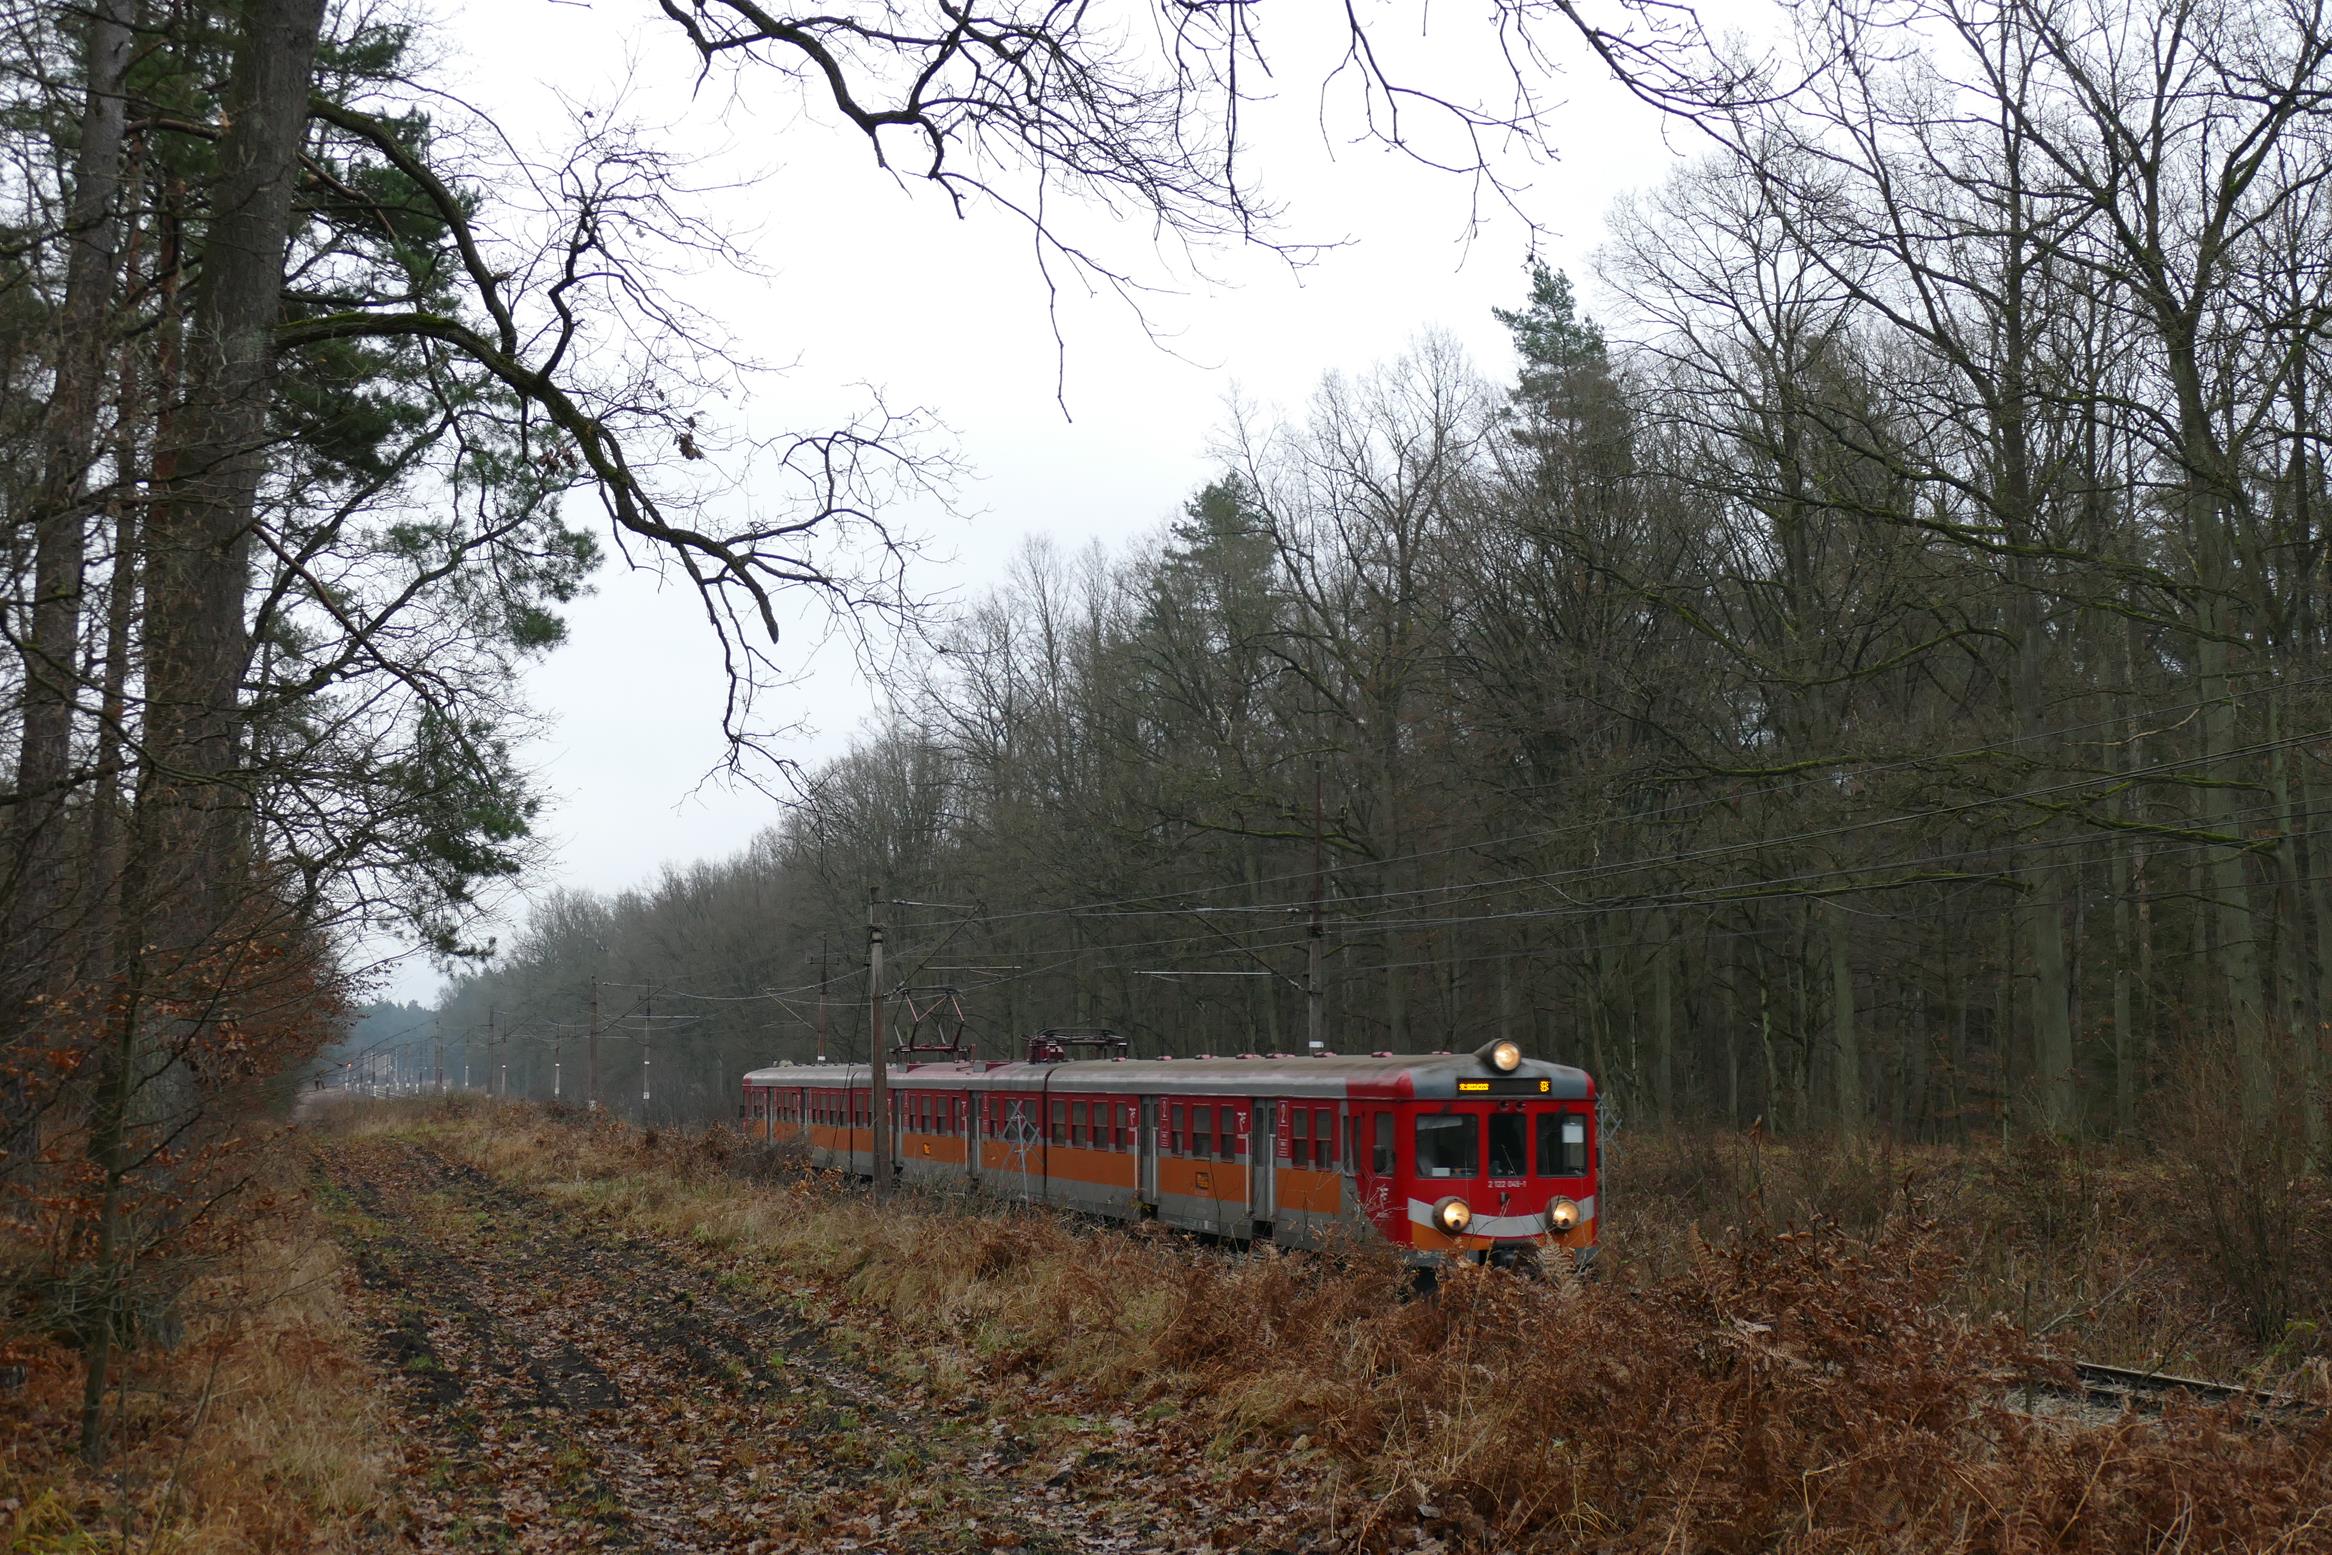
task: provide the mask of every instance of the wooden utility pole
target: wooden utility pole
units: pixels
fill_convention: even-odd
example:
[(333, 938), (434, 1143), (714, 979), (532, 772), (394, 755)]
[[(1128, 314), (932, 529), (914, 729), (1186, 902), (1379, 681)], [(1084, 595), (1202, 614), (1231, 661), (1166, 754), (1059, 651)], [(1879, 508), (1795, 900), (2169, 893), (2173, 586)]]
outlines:
[(648, 985), (642, 1008), (643, 1021), (640, 1040), (641, 1050), (641, 1064), (642, 1106), (640, 1112), (640, 1123), (644, 1128), (648, 1121), (648, 1109), (651, 1097), (650, 1040), (653, 1018), (653, 984), (651, 979)]
[(827, 1043), (828, 1033), (827, 983), (828, 978), (827, 940), (825, 932), (820, 932), (819, 961), (820, 978), (818, 991), (817, 1042), (816, 1060), (822, 1064), (827, 1061), (828, 1049)]
[(1316, 756), (1313, 761), (1314, 797), (1313, 874), (1309, 924), (1306, 992), (1307, 998), (1309, 1050), (1316, 1052), (1326, 1049), (1324, 986), (1324, 932), (1323, 913), (1324, 891), (1324, 760)]
[(598, 1056), (599, 1034), (599, 993), (597, 979), (593, 976), (590, 987), (589, 1018), (587, 1042), (586, 1110), (597, 1111), (600, 1106)]
[(489, 1068), (487, 1088), (490, 1095), (495, 1090), (496, 1071), (494, 1067), (499, 1061), (499, 1050), (496, 1030), (498, 1007), (490, 1006), (487, 1032), (488, 1038)]
[(870, 1081), (870, 1099), (872, 1134), (872, 1181), (878, 1193), (886, 1189), (891, 1178), (890, 1133), (888, 1114), (887, 1050), (882, 979), (884, 934), (879, 915), (878, 888), (869, 887)]

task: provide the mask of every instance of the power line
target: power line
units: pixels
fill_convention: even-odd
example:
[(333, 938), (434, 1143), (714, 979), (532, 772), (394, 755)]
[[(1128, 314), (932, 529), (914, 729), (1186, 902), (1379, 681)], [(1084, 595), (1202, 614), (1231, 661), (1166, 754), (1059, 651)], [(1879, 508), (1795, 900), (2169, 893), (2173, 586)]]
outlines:
[[(1869, 776), (1997, 754), (2025, 744), (2128, 723), (2133, 720), (2151, 721), (2276, 689), (2290, 690), (2332, 683), (2332, 671), (2322, 675), (2274, 681), (2212, 697), (2117, 714), (1949, 751), (1863, 766), (1847, 756), (1821, 762), (1822, 770), (1803, 774), (1747, 795), (1723, 794), (1706, 796), (1623, 817), (1634, 823), (1753, 798), (1768, 798), (1813, 784), (1833, 781), (1841, 767)], [(1096, 913), (1110, 908), (1308, 880), (1312, 872), (1307, 870), (1211, 885), (1165, 890), (1095, 902), (987, 913), (980, 921), (999, 924), (1033, 917)], [(1539, 828), (1506, 836), (1331, 866), (1329, 874), (1483, 851), (1572, 833), (1608, 824), (1609, 817)], [(2231, 760), (2248, 752), (2237, 750), (2194, 759), (2200, 761)], [(2325, 737), (2322, 733), (2273, 742), (2261, 748)], [(2009, 796), (1969, 802), (1973, 806), (2003, 802)], [(2097, 780), (2110, 783), (2132, 775), (2120, 772)], [(917, 930), (935, 926), (915, 925), (906, 927)], [(1341, 901), (1372, 899), (1348, 896)]]

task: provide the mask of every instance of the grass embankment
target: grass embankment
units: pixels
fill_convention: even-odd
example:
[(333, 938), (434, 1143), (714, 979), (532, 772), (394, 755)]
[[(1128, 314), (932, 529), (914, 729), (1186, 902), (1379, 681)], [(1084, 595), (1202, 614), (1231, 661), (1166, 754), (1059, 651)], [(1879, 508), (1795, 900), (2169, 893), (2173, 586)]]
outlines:
[[(372, 1114), (355, 1126), (403, 1130), (559, 1207), (656, 1239), (821, 1322), (864, 1361), (939, 1403), (979, 1396), (1069, 1420), (1131, 1415), (1178, 1422), (1191, 1446), (1245, 1466), (1226, 1496), (1305, 1499), (1330, 1545), (1404, 1548), (1430, 1537), (1458, 1549), (2051, 1551), (2296, 1550), (2332, 1541), (2332, 1425), (2270, 1432), (2203, 1408), (2103, 1425), (2018, 1411), (2010, 1384), (2044, 1367), (2020, 1314), (2090, 1355), (2188, 1333), (2187, 1359), (2233, 1356), (2248, 1318), (2209, 1297), (2210, 1260), (2122, 1223), (2164, 1184), (2052, 1157), (1984, 1160), (1701, 1142), (1637, 1147), (1612, 1161), (1612, 1277), (1583, 1286), (1455, 1277), (1432, 1302), (1404, 1300), (1398, 1266), (1368, 1247), (1335, 1257), (1231, 1256), (1179, 1240), (910, 1195), (885, 1205), (720, 1134), (659, 1137), (514, 1109), (443, 1108)], [(1695, 1228), (1731, 1193), (1740, 1231)]]
[(176, 1343), (142, 1345), (125, 1356), (120, 1387), (108, 1397), (110, 1457), (101, 1471), (86, 1469), (76, 1452), (83, 1376), (79, 1354), (45, 1331), (43, 1310), (57, 1299), (37, 1252), (17, 1246), (0, 1272), (0, 1490), (0, 1547), (13, 1551), (129, 1551), (204, 1555), (347, 1547), (363, 1539), (389, 1494), (393, 1463), (363, 1336), (344, 1305), (344, 1256), (299, 1195), (242, 1205), (249, 1224), (231, 1251), (204, 1259), (176, 1306)]

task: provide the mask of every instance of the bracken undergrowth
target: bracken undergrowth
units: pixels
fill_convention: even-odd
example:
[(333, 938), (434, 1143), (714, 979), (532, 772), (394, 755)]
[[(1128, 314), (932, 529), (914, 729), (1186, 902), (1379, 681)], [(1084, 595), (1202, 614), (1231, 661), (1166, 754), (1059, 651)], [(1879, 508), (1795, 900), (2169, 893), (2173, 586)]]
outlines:
[[(2115, 1417), (2052, 1402), (2033, 1385), (2069, 1375), (2046, 1342), (2013, 1309), (2015, 1270), (2056, 1272), (2142, 1185), (2101, 1181), (2092, 1197), (2031, 1186), (2032, 1173), (2079, 1170), (2063, 1161), (1960, 1164), (1949, 1202), (1937, 1202), (1944, 1164), (1917, 1158), (1742, 1163), (1734, 1179), (1761, 1178), (1716, 1230), (1675, 1224), (1615, 1238), (1611, 1271), (1592, 1281), (1463, 1273), (1418, 1299), (1394, 1260), (1364, 1243), (1309, 1257), (1241, 1252), (992, 1204), (903, 1192), (887, 1202), (724, 1133), (655, 1135), (517, 1108), (437, 1105), (362, 1114), (346, 1127), (408, 1130), (557, 1206), (666, 1241), (792, 1300), (865, 1358), (940, 1399), (1001, 1391), (1074, 1409), (1177, 1417), (1198, 1445), (1266, 1447), (1280, 1483), (1249, 1493), (1305, 1498), (1321, 1539), (1338, 1548), (1471, 1550), (2056, 1552), (2299, 1551), (2332, 1547), (2332, 1425), (2321, 1417), (2265, 1427), (2230, 1406)], [(2017, 1223), (2010, 1252), (1985, 1248), (1953, 1210), (2030, 1191), (2055, 1224)], [(1801, 1183), (1847, 1175), (1854, 1220), (1775, 1202), (1780, 1178)], [(1614, 1216), (1660, 1214), (1656, 1172), (1613, 1195)], [(2319, 1363), (2283, 1377), (2332, 1404)], [(2115, 1275), (2104, 1294), (2120, 1301), (2135, 1282)], [(2051, 1287), (2043, 1306), (2080, 1298)]]

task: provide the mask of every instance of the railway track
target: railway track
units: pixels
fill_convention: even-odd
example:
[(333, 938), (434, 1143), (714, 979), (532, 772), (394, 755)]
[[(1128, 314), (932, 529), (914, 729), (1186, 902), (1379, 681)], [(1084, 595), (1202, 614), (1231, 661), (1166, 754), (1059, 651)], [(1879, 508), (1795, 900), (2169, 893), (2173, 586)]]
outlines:
[(2253, 1418), (2276, 1421), (2301, 1421), (2323, 1417), (2325, 1406), (2290, 1395), (2249, 1386), (2076, 1360), (2074, 1384), (2043, 1384), (2040, 1390), (2079, 1399), (2093, 1405), (2156, 1411), (2173, 1399), (2189, 1399), (2212, 1404), (2238, 1403)]

